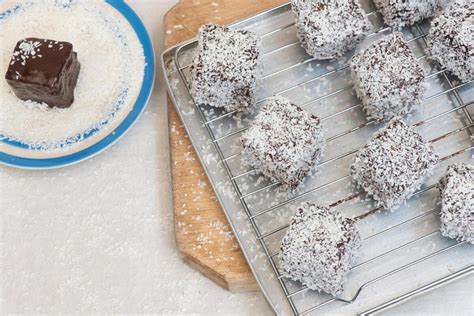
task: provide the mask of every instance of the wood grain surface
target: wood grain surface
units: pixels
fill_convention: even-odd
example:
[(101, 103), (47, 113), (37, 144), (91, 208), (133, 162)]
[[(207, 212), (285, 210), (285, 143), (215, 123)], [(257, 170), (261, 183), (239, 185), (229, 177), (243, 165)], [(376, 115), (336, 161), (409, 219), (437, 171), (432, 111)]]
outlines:
[[(177, 245), (185, 261), (193, 267), (223, 287), (233, 292), (257, 290), (258, 287), (233, 234), (221, 207), (218, 202), (189, 139), (172, 103), (168, 97), (168, 117), (170, 133), (171, 163), (172, 168), (175, 230)], [(281, 0), (221, 0), (182, 0), (166, 14), (164, 22), (166, 35), (165, 40), (166, 47), (172, 46), (195, 36), (198, 29), (201, 25), (208, 23), (215, 23), (224, 25), (237, 21), (286, 2)]]

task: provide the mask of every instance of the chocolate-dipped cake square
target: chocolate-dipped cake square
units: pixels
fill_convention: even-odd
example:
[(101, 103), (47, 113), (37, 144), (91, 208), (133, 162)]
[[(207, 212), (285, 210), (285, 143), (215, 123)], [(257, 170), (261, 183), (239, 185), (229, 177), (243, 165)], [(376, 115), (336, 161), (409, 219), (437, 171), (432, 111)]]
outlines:
[(268, 99), (250, 127), (241, 137), (241, 141), (243, 148), (243, 163), (253, 167), (272, 180), (280, 182), (289, 187), (296, 187), (300, 182), (311, 170), (314, 165), (320, 158), (324, 145), (323, 129), (319, 118), (293, 104), (286, 98), (279, 96), (275, 96)]
[(400, 119), (394, 119), (385, 127), (376, 133), (370, 141), (360, 149), (353, 160), (350, 170), (352, 176), (356, 183), (364, 189), (368, 194), (372, 195), (378, 206), (382, 206), (387, 209), (396, 209), (421, 186), (425, 178), (431, 174), (439, 159), (430, 144), (426, 143), (420, 135)]
[(8, 83), (17, 97), (23, 100), (29, 100), (46, 103), (50, 107), (58, 107), (63, 108), (68, 107), (74, 102), (74, 91), (80, 70), (80, 65), (77, 59), (77, 55), (73, 50), (73, 44), (66, 42), (35, 38), (27, 38), (17, 42), (7, 71), (5, 77)]
[(461, 241), (466, 241), (474, 244), (474, 166), (466, 164), (461, 163), (449, 166), (446, 175), (441, 179), (439, 187), (441, 194), (441, 210), (440, 214), (441, 220), (441, 232), (443, 236)]
[(373, 119), (377, 121), (386, 121), (398, 116), (403, 116), (420, 106), (425, 89), (423, 84), (424, 78), (424, 72), (422, 67), (400, 32), (388, 35), (373, 43), (366, 49), (353, 56), (350, 65), (354, 87), (358, 96), (361, 100), (365, 111), (369, 119)]
[(446, 2), (446, 0), (374, 0), (374, 3), (377, 9), (382, 15), (385, 23), (390, 26), (399, 28), (412, 25), (424, 19), (434, 16), (436, 12), (442, 8), (442, 4)]
[(345, 218), (335, 209), (316, 205), (307, 202), (299, 206), (291, 220), (289, 228), (282, 241), (281, 248), (281, 267), (284, 276), (300, 282), (311, 289), (325, 292), (336, 296), (342, 291), (342, 287), (349, 269), (354, 263), (357, 256), (357, 252), (361, 245), (361, 238), (353, 219)]
[(429, 33), (427, 36), (427, 41), (430, 53), (444, 67), (460, 79), (466, 82), (474, 79), (474, 1), (466, 0), (456, 0), (449, 4), (443, 12), (433, 19)]
[(209, 24), (200, 28), (198, 35), (198, 54), (191, 68), (191, 81), (190, 88), (192, 96), (197, 104), (223, 108), (228, 111), (242, 111), (254, 105), (261, 72), (259, 65), (260, 53), (258, 36), (248, 30), (235, 30), (225, 27)]
[(365, 37), (370, 29), (370, 23), (365, 13), (357, 0), (339, 0), (335, 1), (313, 0), (292, 0), (291, 3), (296, 20), (297, 34), (301, 44), (308, 54), (317, 59), (333, 59), (342, 56), (344, 53), (353, 48)]

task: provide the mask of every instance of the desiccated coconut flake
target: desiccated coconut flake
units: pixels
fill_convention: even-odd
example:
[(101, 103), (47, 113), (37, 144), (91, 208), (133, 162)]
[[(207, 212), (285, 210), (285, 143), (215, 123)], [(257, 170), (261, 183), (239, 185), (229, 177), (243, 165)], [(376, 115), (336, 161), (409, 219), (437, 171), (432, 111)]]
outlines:
[(474, 245), (474, 166), (466, 164), (461, 163), (449, 166), (446, 174), (441, 180), (439, 186), (441, 193), (441, 210), (440, 214), (441, 220), (441, 231), (444, 236), (455, 239), (459, 241), (467, 241)]
[(285, 276), (302, 283), (311, 289), (326, 292), (336, 296), (342, 291), (342, 287), (351, 265), (353, 265), (357, 256), (357, 252), (361, 245), (361, 238), (353, 220), (344, 217), (333, 208), (319, 206), (306, 202), (297, 208), (295, 215), (291, 219), (290, 226), (282, 242), (281, 249), (281, 267)]

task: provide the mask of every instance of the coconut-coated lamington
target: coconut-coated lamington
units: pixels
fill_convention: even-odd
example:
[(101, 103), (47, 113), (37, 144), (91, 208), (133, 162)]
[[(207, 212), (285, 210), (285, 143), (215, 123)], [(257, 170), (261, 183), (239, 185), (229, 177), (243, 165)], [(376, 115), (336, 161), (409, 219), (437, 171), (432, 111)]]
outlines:
[(460, 79), (466, 82), (474, 79), (474, 1), (470, 0), (455, 0), (431, 22), (431, 28), (427, 37), (427, 41), (430, 53), (444, 67)]
[(398, 116), (403, 116), (415, 109), (421, 104), (425, 89), (423, 82), (425, 77), (423, 69), (400, 32), (396, 32), (380, 39), (371, 44), (368, 48), (353, 56), (350, 65), (354, 87), (358, 96), (361, 100), (365, 111), (369, 119), (373, 119), (377, 121), (386, 121)]
[(398, 119), (394, 119), (385, 127), (377, 132), (369, 142), (359, 150), (354, 159), (350, 168), (351, 174), (356, 183), (364, 189), (368, 194), (372, 195), (377, 205), (392, 210), (396, 209), (420, 187), (427, 176), (431, 174), (439, 159), (432, 146), (423, 140), (421, 136), (405, 123)]
[(374, 0), (374, 3), (377, 9), (382, 15), (385, 23), (389, 26), (399, 28), (412, 25), (424, 19), (432, 17), (436, 14), (437, 11), (441, 9), (443, 5), (448, 0)]
[(260, 54), (259, 43), (259, 36), (247, 30), (233, 30), (229, 28), (216, 25), (209, 24), (201, 27), (198, 34), (198, 54), (191, 68), (191, 84), (190, 88), (192, 96), (197, 104), (223, 108), (228, 111), (242, 111), (254, 105), (261, 72), (259, 65)]
[(279, 96), (275, 96), (267, 99), (263, 107), (246, 132), (242, 135), (241, 140), (243, 151), (243, 163), (256, 169), (272, 180), (280, 182), (290, 188), (296, 187), (300, 182), (311, 170), (314, 165), (320, 159), (324, 145), (323, 129), (319, 118), (304, 110), (300, 107), (291, 103), (289, 99)]
[(342, 56), (344, 53), (353, 48), (365, 37), (370, 29), (370, 23), (365, 13), (357, 0), (337, 0), (333, 1), (321, 0), (292, 0), (291, 2), (296, 21), (297, 34), (301, 44), (308, 54), (317, 59), (333, 59)]
[(449, 166), (446, 175), (441, 179), (439, 187), (441, 194), (441, 227), (440, 229), (443, 236), (455, 239), (459, 241), (467, 241), (474, 245), (474, 166), (466, 164), (461, 163)]
[(361, 244), (361, 237), (355, 225), (355, 221), (344, 217), (333, 208), (319, 206), (306, 202), (297, 208), (296, 212), (292, 219), (288, 230), (282, 241), (281, 248), (281, 267), (284, 276), (300, 282), (311, 289), (325, 292), (336, 296), (342, 291), (346, 276), (350, 268), (354, 263)]

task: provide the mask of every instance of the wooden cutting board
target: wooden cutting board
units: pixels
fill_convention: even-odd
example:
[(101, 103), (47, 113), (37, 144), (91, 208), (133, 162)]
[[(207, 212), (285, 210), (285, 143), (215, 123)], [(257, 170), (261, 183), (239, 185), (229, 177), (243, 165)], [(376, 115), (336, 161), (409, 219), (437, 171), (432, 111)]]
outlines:
[[(185, 261), (193, 267), (223, 287), (233, 292), (257, 290), (258, 286), (237, 243), (220, 205), (216, 198), (202, 167), (172, 103), (168, 97), (168, 108), (173, 186), (175, 232), (177, 245)], [(225, 25), (279, 5), (288, 1), (278, 0), (182, 0), (166, 14), (164, 21), (165, 31), (165, 47), (170, 47), (195, 36), (198, 29), (201, 25), (208, 23), (215, 23)]]

